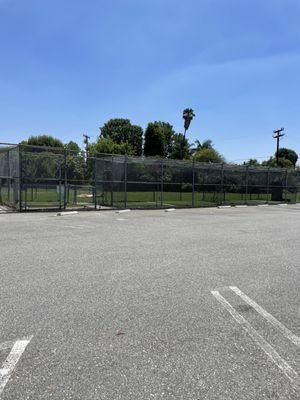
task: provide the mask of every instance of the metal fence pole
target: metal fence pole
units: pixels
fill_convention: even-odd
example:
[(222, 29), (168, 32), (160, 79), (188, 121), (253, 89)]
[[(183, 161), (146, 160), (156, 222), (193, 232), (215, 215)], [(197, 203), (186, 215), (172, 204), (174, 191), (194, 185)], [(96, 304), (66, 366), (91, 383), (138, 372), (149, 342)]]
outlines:
[(195, 207), (195, 161), (193, 157), (192, 172), (192, 207)]
[(224, 187), (224, 163), (222, 163), (221, 168), (221, 188), (222, 198), (220, 202), (218, 203), (223, 204), (224, 200), (225, 200)]
[(269, 199), (270, 185), (270, 167), (268, 167), (267, 176), (267, 203), (269, 203)]
[(115, 206), (114, 205), (114, 194), (113, 190), (114, 188), (112, 179), (113, 177), (113, 156), (111, 156), (111, 166), (110, 181), (111, 197), (111, 207)]
[(160, 187), (161, 191), (160, 189), (161, 193), (161, 207), (163, 207), (163, 183), (164, 179), (163, 175), (164, 171), (164, 165), (162, 160), (161, 165), (161, 189)]
[(59, 163), (59, 209), (61, 210), (62, 205), (61, 203), (62, 193), (61, 189), (62, 181), (61, 183), (62, 177), (62, 166), (60, 161)]
[(22, 172), (22, 180), (23, 198), (23, 202), (24, 204), (23, 209), (26, 211), (28, 207), (27, 200), (27, 186), (28, 182), (27, 169), (27, 162), (28, 164), (27, 157), (26, 153), (25, 153), (22, 158), (22, 164), (24, 167), (23, 171)]
[(287, 201), (288, 184), (288, 169), (286, 169), (285, 184), (285, 196), (284, 200)]
[(247, 164), (246, 168), (245, 183), (245, 199), (244, 203), (246, 204), (247, 203), (248, 191), (248, 177), (249, 171), (249, 167)]
[(10, 193), (11, 185), (11, 181), (10, 164), (10, 150), (8, 150), (7, 153), (7, 162), (8, 176), (7, 174), (8, 178), (8, 188), (7, 192), (8, 196), (8, 203), (10, 203), (10, 199), (11, 197)]
[(67, 186), (67, 153), (65, 149), (64, 151), (64, 209), (66, 209), (67, 201), (66, 202)]
[(126, 209), (127, 207), (127, 155), (125, 155), (124, 162), (124, 205)]
[(18, 147), (19, 153), (19, 210), (21, 213), (22, 209), (22, 175), (22, 152), (20, 144)]
[(93, 167), (93, 174), (94, 190), (94, 207), (96, 211), (97, 208), (97, 192), (96, 175), (96, 157), (94, 157), (93, 160), (94, 160)]
[[(27, 178), (26, 174), (24, 174), (23, 179), (24, 196), (24, 209), (26, 212), (27, 208)], [(26, 165), (27, 158), (26, 157), (26, 152), (24, 155), (23, 162), (25, 159), (25, 163), (24, 164)]]

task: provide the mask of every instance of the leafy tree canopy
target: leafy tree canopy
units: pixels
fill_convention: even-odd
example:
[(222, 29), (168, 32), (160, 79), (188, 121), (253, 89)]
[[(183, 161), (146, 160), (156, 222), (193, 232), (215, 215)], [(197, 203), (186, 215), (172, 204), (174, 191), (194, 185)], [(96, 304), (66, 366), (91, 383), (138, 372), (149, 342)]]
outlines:
[[(289, 160), (295, 168), (298, 159), (298, 155), (294, 150), (286, 148), (280, 148), (278, 152), (278, 157), (281, 159), (285, 160)], [(276, 157), (276, 152), (275, 155)]]
[(205, 140), (201, 143), (198, 139), (194, 142), (193, 146), (196, 146), (190, 150), (192, 151), (190, 152), (195, 153), (197, 151), (204, 149), (209, 149), (213, 148), (213, 144), (212, 140), (208, 139)]
[(184, 129), (187, 130), (188, 130), (189, 127), (192, 120), (195, 116), (194, 110), (190, 108), (186, 108), (183, 112), (184, 125)]
[(190, 148), (191, 146), (188, 141), (188, 139), (184, 137), (185, 136), (181, 133), (174, 133), (172, 139), (172, 149), (170, 154), (170, 158), (175, 159), (189, 159), (190, 157), (191, 152)]
[(267, 160), (262, 162), (262, 166), (273, 167), (279, 167), (277, 166), (284, 168), (294, 168), (294, 167), (293, 163), (289, 160), (288, 159), (280, 158), (278, 160), (278, 166), (277, 163), (276, 157), (271, 157)]
[(259, 166), (261, 165), (257, 159), (254, 159), (250, 158), (249, 160), (244, 162), (243, 165), (254, 166)]
[(115, 154), (119, 154), (136, 155), (136, 152), (132, 145), (127, 142), (124, 142), (119, 144), (114, 141), (110, 138), (107, 138), (101, 137), (97, 142), (90, 145), (89, 146), (88, 150), (90, 154), (101, 153)]
[[(132, 125), (129, 119), (115, 118), (116, 119), (111, 119), (103, 125), (100, 129), (101, 134), (98, 142), (103, 139), (109, 139), (115, 143), (122, 146), (126, 143), (132, 150), (134, 155), (140, 156), (142, 154), (143, 130), (140, 126)], [(100, 142), (103, 144), (104, 142)]]
[(168, 157), (172, 150), (172, 141), (174, 133), (173, 126), (168, 123), (160, 121), (156, 121), (148, 124), (145, 133), (144, 154), (147, 156), (153, 156)]
[(52, 136), (48, 135), (39, 135), (35, 136), (30, 136), (26, 142), (26, 140), (21, 142), (21, 144), (26, 144), (34, 146), (38, 146), (57, 147), (64, 147), (62, 141)]
[(81, 150), (79, 146), (76, 142), (72, 141), (69, 141), (66, 145), (65, 143), (65, 148), (70, 151), (75, 153), (79, 154)]
[(225, 160), (223, 156), (216, 150), (212, 147), (213, 148), (206, 148), (198, 150), (195, 152), (193, 158), (194, 156), (195, 161), (202, 162), (221, 163), (225, 162)]

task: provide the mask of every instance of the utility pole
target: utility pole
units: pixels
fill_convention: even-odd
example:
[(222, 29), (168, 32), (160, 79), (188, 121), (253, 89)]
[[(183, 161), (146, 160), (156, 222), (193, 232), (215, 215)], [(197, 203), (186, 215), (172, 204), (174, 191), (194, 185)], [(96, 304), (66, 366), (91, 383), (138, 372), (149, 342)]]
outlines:
[(283, 126), (281, 129), (275, 130), (272, 132), (274, 133), (273, 138), (277, 140), (277, 144), (276, 159), (276, 163), (278, 167), (279, 155), (279, 142), (281, 137), (285, 136), (285, 134), (281, 132), (285, 131), (284, 130)]
[(86, 152), (88, 151), (88, 147), (90, 136), (89, 136), (85, 134), (83, 134), (85, 147)]

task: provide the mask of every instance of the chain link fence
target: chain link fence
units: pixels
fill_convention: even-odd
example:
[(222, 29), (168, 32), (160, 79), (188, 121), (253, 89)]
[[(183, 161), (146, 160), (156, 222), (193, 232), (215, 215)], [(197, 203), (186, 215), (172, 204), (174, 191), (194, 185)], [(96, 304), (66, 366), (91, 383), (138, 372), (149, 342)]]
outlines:
[(1, 144), (0, 149), (0, 203), (8, 205), (18, 210), (63, 209), (137, 208), (199, 207), (219, 205), (278, 203), (296, 202), (300, 200), (300, 169), (269, 168), (221, 164), (199, 163), (194, 161), (144, 158), (118, 155), (78, 153), (59, 148), (52, 148), (22, 145), (13, 145)]
[(0, 144), (0, 204), (13, 205), (17, 205), (19, 201), (19, 191), (20, 183), (19, 179), (20, 171), (19, 154), (19, 150), (17, 145), (7, 144)]

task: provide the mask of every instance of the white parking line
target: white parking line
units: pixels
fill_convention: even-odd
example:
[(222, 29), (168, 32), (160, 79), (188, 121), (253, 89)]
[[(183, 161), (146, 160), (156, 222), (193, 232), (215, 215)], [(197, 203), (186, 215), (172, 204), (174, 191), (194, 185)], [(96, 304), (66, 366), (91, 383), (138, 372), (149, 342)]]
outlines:
[(297, 336), (286, 327), (279, 321), (250, 298), (239, 289), (240, 288), (234, 287), (230, 287), (231, 290), (239, 296), (249, 305), (253, 308), (261, 315), (270, 323), (276, 328), (288, 339), (294, 344), (298, 347), (300, 347), (300, 338)]
[(245, 318), (237, 312), (225, 298), (217, 291), (211, 291), (212, 294), (241, 326), (251, 337), (255, 342), (265, 353), (272, 361), (284, 374), (289, 380), (296, 391), (300, 391), (300, 381), (299, 377), (297, 373), (277, 352), (261, 335), (257, 332)]
[(10, 342), (2, 343), (0, 349), (8, 349), (12, 344), (12, 349), (0, 369), (0, 398), (3, 391), (15, 367), (27, 346), (32, 338), (32, 337), (24, 339), (18, 340), (14, 342)]

